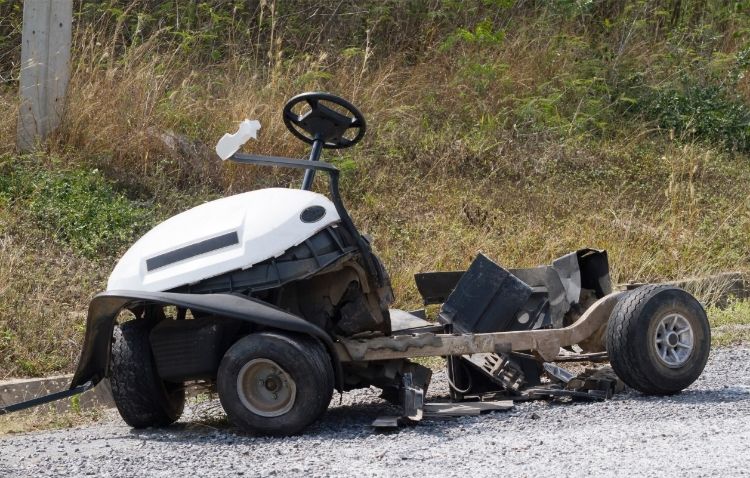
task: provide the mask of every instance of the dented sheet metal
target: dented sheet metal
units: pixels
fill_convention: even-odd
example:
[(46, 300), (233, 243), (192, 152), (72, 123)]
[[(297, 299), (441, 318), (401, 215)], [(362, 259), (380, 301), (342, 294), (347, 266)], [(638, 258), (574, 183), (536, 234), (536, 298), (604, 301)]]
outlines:
[(440, 403), (429, 403), (424, 405), (424, 417), (430, 417), (479, 415), (484, 412), (495, 411), (504, 411), (512, 409), (515, 403), (511, 400), (502, 400), (500, 401), (463, 402), (457, 403), (448, 402)]
[(425, 419), (435, 419), (468, 416), (478, 416), (484, 413), (490, 412), (511, 410), (514, 406), (513, 400), (501, 400), (499, 401), (486, 401), (464, 402), (457, 403), (449, 402), (437, 402), (424, 404), (421, 410), (418, 418), (414, 417), (387, 415), (381, 416), (375, 419), (371, 424), (372, 427), (378, 429), (394, 429), (406, 425), (413, 425)]
[(570, 304), (578, 302), (581, 291), (581, 274), (578, 261), (577, 252), (573, 252), (556, 259), (552, 264), (552, 268), (557, 272), (565, 290), (567, 302)]

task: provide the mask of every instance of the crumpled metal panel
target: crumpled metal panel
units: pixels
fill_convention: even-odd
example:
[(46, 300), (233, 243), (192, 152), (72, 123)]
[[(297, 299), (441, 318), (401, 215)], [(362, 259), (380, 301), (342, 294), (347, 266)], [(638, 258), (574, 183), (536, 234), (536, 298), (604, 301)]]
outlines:
[(532, 288), (505, 269), (501, 267), (482, 254), (479, 254), (459, 282), (444, 304), (439, 315), (439, 320), (446, 324), (452, 324), (456, 332), (488, 333), (508, 330), (516, 320), (516, 314), (532, 294)]
[(578, 261), (577, 252), (572, 252), (553, 261), (552, 268), (557, 272), (565, 290), (568, 305), (579, 301), (581, 289), (581, 275)]

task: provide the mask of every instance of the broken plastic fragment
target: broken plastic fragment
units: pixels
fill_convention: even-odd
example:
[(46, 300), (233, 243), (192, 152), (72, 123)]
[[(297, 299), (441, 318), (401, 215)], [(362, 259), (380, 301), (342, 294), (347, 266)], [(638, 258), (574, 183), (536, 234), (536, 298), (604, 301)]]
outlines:
[(241, 146), (245, 144), (250, 138), (257, 139), (257, 133), (261, 126), (259, 120), (250, 120), (246, 119), (240, 123), (238, 131), (234, 134), (226, 133), (218, 142), (215, 149), (217, 154), (222, 160), (226, 160), (239, 150)]

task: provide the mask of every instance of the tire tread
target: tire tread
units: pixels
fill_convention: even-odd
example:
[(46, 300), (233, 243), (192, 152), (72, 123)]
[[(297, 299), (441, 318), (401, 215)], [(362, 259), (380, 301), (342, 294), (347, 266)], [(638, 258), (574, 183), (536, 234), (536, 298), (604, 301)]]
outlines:
[(615, 306), (611, 314), (606, 334), (606, 345), (611, 365), (616, 374), (628, 385), (646, 394), (662, 395), (674, 393), (678, 390), (652, 374), (645, 363), (648, 359), (648, 354), (635, 346), (637, 334), (644, 325), (642, 313), (647, 303), (663, 292), (670, 290), (677, 290), (687, 294), (674, 286), (659, 284), (642, 286), (625, 294)]
[(184, 406), (185, 395), (184, 390), (174, 390), (168, 393), (158, 376), (150, 348), (149, 335), (151, 327), (150, 321), (145, 319), (135, 319), (115, 328), (113, 336), (112, 353), (112, 371), (110, 382), (116, 407), (125, 422), (135, 428), (144, 428), (152, 426), (166, 426), (176, 421), (181, 416)]

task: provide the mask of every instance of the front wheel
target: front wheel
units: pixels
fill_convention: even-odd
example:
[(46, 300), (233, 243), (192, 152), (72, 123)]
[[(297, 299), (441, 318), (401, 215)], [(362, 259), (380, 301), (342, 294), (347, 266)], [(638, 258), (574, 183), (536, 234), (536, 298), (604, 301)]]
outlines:
[(146, 319), (136, 319), (115, 327), (113, 334), (110, 383), (115, 404), (123, 420), (132, 427), (139, 428), (166, 426), (176, 421), (182, 415), (185, 399), (184, 385), (162, 381), (158, 374), (151, 350), (149, 336), (154, 321)]
[(676, 287), (661, 285), (647, 285), (629, 292), (617, 303), (610, 317), (606, 335), (607, 349), (613, 370), (627, 385), (646, 394), (665, 395), (676, 393), (691, 385), (702, 373), (709, 356), (711, 336), (709, 322), (703, 307), (692, 295)]
[(325, 348), (317, 339), (303, 336), (265, 332), (246, 336), (235, 343), (226, 353), (219, 367), (217, 382), (220, 401), (231, 422), (247, 431), (260, 434), (281, 436), (297, 434), (323, 414), (330, 402), (334, 386), (334, 375), (330, 358)]

